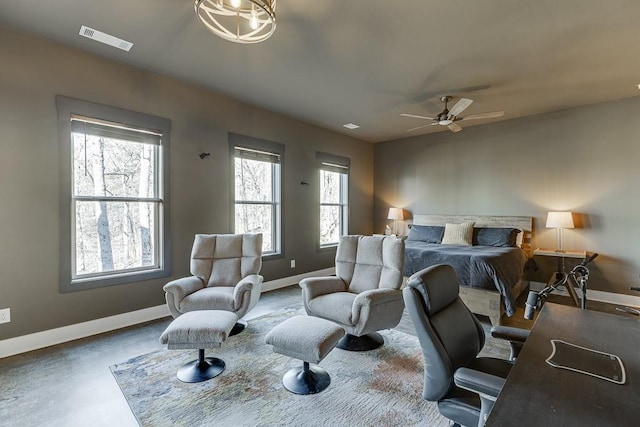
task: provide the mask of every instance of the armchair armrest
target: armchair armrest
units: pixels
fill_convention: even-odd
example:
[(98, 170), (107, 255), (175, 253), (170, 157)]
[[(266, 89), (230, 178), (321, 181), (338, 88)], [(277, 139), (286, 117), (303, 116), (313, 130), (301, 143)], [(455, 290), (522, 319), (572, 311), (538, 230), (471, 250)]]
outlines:
[(468, 368), (463, 367), (456, 370), (454, 374), (454, 383), (460, 388), (468, 390), (495, 401), (501, 390), (505, 382), (505, 378)]
[(247, 292), (251, 293), (255, 290), (258, 294), (261, 292), (262, 288), (263, 277), (257, 274), (253, 274), (245, 277), (238, 282), (234, 288), (234, 306), (236, 310), (241, 306), (244, 295)]
[(191, 294), (204, 287), (204, 282), (198, 276), (191, 276), (174, 280), (164, 285), (163, 289), (165, 292), (166, 301), (170, 312), (174, 318), (178, 317), (181, 313), (179, 309), (180, 303), (187, 295)]
[(167, 293), (173, 294), (177, 302), (181, 301), (183, 299), (188, 295), (194, 292), (203, 288), (204, 284), (200, 278), (196, 276), (191, 276), (174, 280), (164, 285), (163, 290)]
[(299, 284), (303, 291), (303, 296), (307, 302), (315, 297), (332, 293), (341, 292), (347, 292), (347, 285), (343, 280), (334, 276), (330, 277), (314, 277), (303, 279)]
[(389, 302), (393, 302), (397, 300), (403, 300), (402, 291), (394, 289), (383, 288), (381, 289), (376, 289), (365, 291), (357, 295), (354, 301), (354, 307), (358, 305), (361, 306), (366, 304), (371, 305), (375, 305), (384, 304)]
[(400, 321), (404, 307), (404, 303), (402, 291), (394, 289), (383, 288), (365, 291), (357, 295), (352, 306), (352, 321), (355, 323), (361, 323), (361, 318), (365, 320), (366, 325), (362, 325), (363, 331), (371, 329), (376, 330), (391, 328), (396, 326)]

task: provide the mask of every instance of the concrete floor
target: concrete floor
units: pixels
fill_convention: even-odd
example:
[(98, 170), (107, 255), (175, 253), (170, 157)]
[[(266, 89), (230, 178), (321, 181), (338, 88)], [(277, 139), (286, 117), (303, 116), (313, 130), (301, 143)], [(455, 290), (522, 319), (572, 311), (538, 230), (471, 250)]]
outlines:
[[(14, 427), (43, 426), (110, 426), (126, 427), (138, 425), (108, 367), (149, 352), (166, 349), (159, 342), (159, 336), (172, 320), (168, 317), (154, 321), (6, 358), (0, 360), (0, 426)], [(297, 285), (263, 294), (257, 306), (245, 317), (248, 321), (279, 309), (301, 303), (301, 290)]]
[[(133, 357), (166, 348), (159, 343), (159, 336), (171, 321), (170, 317), (114, 331), (6, 358), (0, 360), (0, 426), (110, 426), (126, 427), (138, 425), (109, 369), (111, 365), (125, 361)], [(302, 302), (300, 287), (294, 286), (264, 293), (256, 307), (245, 317), (249, 320)], [(406, 312), (397, 330), (414, 334), (414, 328)], [(497, 350), (505, 358), (509, 354), (506, 345), (501, 343)], [(496, 352), (494, 345), (492, 352)]]

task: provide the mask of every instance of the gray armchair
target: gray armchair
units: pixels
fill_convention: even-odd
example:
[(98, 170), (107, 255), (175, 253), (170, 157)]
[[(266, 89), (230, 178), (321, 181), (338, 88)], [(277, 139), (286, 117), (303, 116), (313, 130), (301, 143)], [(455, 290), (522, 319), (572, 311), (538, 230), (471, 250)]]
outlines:
[(300, 283), (302, 290), (304, 306), (308, 315), (322, 318), (332, 321), (345, 329), (346, 335), (338, 344), (338, 348), (354, 351), (365, 351), (380, 347), (385, 341), (376, 331), (393, 328), (400, 322), (404, 307), (401, 290), (404, 255), (404, 241), (394, 236), (364, 236), (353, 235), (340, 237), (336, 255), (336, 276), (303, 279)]
[[(263, 277), (259, 275), (262, 264), (262, 234), (196, 234), (192, 250), (190, 266), (191, 276), (171, 281), (164, 286), (166, 301), (171, 315), (175, 318), (186, 312), (198, 310), (223, 310), (235, 313), (239, 319), (254, 307), (258, 301), (262, 290)], [(232, 331), (231, 335), (241, 332), (247, 325), (246, 321), (240, 319)]]
[[(416, 330), (422, 348), (424, 360), (424, 386), (422, 395), (425, 400), (437, 402), (440, 413), (451, 420), (457, 425), (470, 426), (483, 426), (503, 385), (512, 365), (509, 361), (494, 358), (476, 357), (485, 344), (485, 333), (481, 324), (458, 297), (459, 285), (454, 269), (448, 265), (437, 265), (423, 269), (411, 276), (403, 293), (405, 303)], [(502, 327), (494, 331), (494, 335), (511, 340), (525, 340), (527, 333), (513, 328)]]

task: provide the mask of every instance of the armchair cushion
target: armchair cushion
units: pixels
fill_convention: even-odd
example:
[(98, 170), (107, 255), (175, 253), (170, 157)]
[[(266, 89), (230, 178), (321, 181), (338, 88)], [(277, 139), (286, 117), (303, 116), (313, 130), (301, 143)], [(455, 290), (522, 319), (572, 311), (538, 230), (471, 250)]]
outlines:
[(258, 274), (261, 268), (262, 234), (238, 234), (220, 235), (196, 234), (192, 250), (190, 267), (192, 275), (201, 277), (208, 286), (234, 286), (244, 277), (251, 274)]
[(336, 292), (330, 294), (322, 295), (314, 298), (309, 301), (308, 308), (315, 316), (334, 321), (343, 325), (353, 326), (358, 320), (353, 318), (352, 308), (355, 299), (357, 295), (349, 292)]
[(241, 258), (232, 258), (226, 259), (222, 258), (220, 259), (216, 259), (212, 266), (211, 273), (207, 286), (212, 287), (212, 286), (231, 287), (235, 286), (241, 279), (240, 269), (241, 270)]
[(187, 296), (180, 302), (179, 309), (182, 313), (199, 310), (209, 310), (213, 307), (218, 310), (221, 310), (235, 312), (236, 308), (234, 302), (234, 287), (219, 287), (207, 287), (202, 289)]
[(395, 237), (373, 236), (341, 236), (336, 255), (336, 275), (342, 279), (348, 284), (350, 292), (359, 293), (364, 291), (383, 287), (395, 289), (399, 289), (402, 283), (402, 272), (404, 261), (404, 241)]

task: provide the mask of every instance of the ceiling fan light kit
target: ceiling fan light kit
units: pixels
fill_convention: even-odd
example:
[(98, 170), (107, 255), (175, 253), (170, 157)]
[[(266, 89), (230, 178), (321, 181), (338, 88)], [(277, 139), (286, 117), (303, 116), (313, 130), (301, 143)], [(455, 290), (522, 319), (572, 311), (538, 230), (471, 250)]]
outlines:
[(424, 128), (430, 126), (439, 125), (448, 127), (453, 132), (458, 132), (464, 129), (455, 122), (466, 120), (496, 118), (504, 115), (504, 111), (498, 111), (483, 113), (479, 113), (461, 117), (460, 114), (473, 103), (473, 100), (465, 98), (461, 98), (449, 111), (448, 107), (448, 103), (452, 100), (452, 96), (443, 96), (439, 99), (445, 104), (443, 111), (434, 117), (430, 117), (406, 113), (402, 113), (401, 116), (411, 118), (425, 119), (434, 121), (435, 122), (409, 129), (408, 132)]
[(276, 26), (276, 0), (195, 0), (194, 6), (196, 14), (201, 22), (213, 33), (226, 40), (237, 43), (246, 44), (256, 43), (266, 40), (274, 33)]

